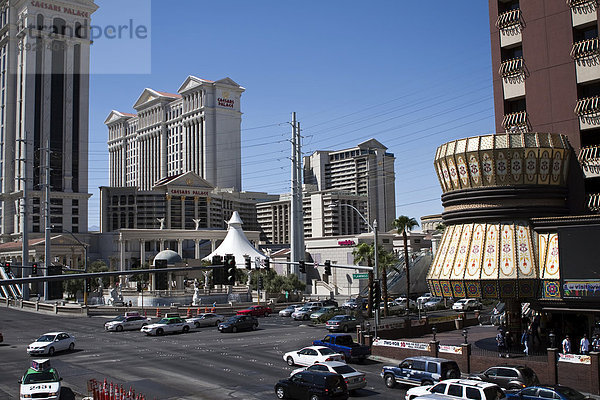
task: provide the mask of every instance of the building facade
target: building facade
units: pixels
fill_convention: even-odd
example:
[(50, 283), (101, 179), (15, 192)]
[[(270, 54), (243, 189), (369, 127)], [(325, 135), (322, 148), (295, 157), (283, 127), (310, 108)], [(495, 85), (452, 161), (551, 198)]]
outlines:
[(594, 212), (600, 211), (600, 162), (598, 157), (600, 146), (600, 50), (598, 35), (598, 2), (594, 0), (549, 0), (541, 1), (509, 0), (489, 0), (492, 60), (494, 72), (494, 95), (497, 132), (554, 132), (566, 135), (578, 156), (585, 175), (585, 198), (581, 197), (588, 209)]
[[(376, 218), (380, 230), (385, 231), (392, 229), (392, 221), (396, 218), (395, 207), (395, 188), (394, 155), (387, 152), (387, 148), (373, 138), (352, 148), (334, 151), (317, 151), (311, 155), (304, 157), (304, 183), (315, 186), (317, 191), (333, 190), (363, 196), (367, 199), (367, 204), (365, 217), (371, 224)], [(349, 207), (339, 207), (337, 213), (337, 219), (350, 221), (356, 217), (351, 215), (354, 211), (346, 209)], [(348, 214), (344, 215), (347, 210)]]
[(151, 190), (157, 182), (187, 172), (193, 172), (216, 187), (241, 191), (241, 117), (240, 98), (245, 89), (229, 78), (211, 81), (189, 76), (174, 95), (146, 88), (134, 105), (135, 114), (112, 111), (105, 122), (108, 128), (108, 141), (110, 160), (110, 187), (134, 187), (144, 190)]
[(20, 238), (22, 231), (23, 188), (27, 184), (27, 219), (28, 231), (42, 234), (44, 230), (45, 199), (46, 171), (49, 164), (50, 206), (50, 221), (55, 231), (87, 232), (88, 208), (88, 147), (90, 32), (91, 15), (98, 9), (92, 0), (34, 1), (0, 0), (0, 229), (1, 241), (8, 241)]

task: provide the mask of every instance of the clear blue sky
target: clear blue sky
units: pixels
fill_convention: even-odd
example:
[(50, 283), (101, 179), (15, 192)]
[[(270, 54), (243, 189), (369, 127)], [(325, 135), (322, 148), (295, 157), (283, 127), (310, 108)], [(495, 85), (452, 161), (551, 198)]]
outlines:
[[(229, 77), (247, 89), (242, 98), (242, 189), (277, 194), (289, 192), (290, 180), (289, 144), (291, 112), (296, 111), (303, 130), (303, 153), (307, 155), (317, 150), (334, 150), (351, 147), (369, 138), (377, 139), (396, 155), (396, 214), (416, 217), (441, 212), (441, 190), (432, 164), (436, 148), (449, 140), (494, 132), (491, 58), (487, 1), (473, 0), (454, 2), (434, 0), (428, 2), (399, 0), (374, 1), (332, 0), (309, 1), (257, 0), (204, 1), (179, 0), (175, 1), (151, 1), (151, 73), (119, 75), (92, 74), (90, 92), (90, 199), (89, 225), (99, 225), (99, 186), (108, 185), (107, 130), (103, 123), (112, 108), (128, 113), (145, 87), (174, 93), (189, 74), (211, 80)], [(110, 18), (108, 0), (99, 0), (98, 20)], [(96, 55), (92, 45), (92, 65), (108, 61)]]

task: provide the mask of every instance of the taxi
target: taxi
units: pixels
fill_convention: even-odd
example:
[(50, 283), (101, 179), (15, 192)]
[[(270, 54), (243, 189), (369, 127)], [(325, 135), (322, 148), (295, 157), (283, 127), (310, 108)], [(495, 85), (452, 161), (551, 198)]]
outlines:
[(56, 369), (52, 368), (48, 359), (40, 359), (38, 360), (33, 360), (30, 368), (25, 373), (19, 382), (20, 384), (20, 400), (35, 398), (36, 399), (49, 400), (60, 399), (61, 383), (62, 379), (59, 375)]
[(112, 320), (105, 323), (105, 331), (112, 331), (121, 332), (125, 330), (138, 330), (145, 326), (149, 324), (150, 319), (146, 317), (142, 316), (137, 312), (126, 312), (124, 316), (119, 316)]

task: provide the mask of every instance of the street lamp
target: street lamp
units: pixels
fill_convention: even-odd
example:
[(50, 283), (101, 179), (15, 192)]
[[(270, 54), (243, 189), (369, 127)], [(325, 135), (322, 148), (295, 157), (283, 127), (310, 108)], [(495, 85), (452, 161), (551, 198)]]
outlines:
[(550, 341), (550, 346), (551, 348), (555, 348), (556, 346), (556, 337), (553, 331), (551, 331), (548, 335), (548, 337)]
[(468, 333), (467, 329), (463, 329), (462, 331), (462, 335), (464, 338), (464, 344), (467, 344), (468, 343), (467, 339), (468, 337)]
[[(377, 229), (378, 225), (376, 219), (373, 220), (373, 225), (369, 224), (368, 220), (364, 216), (357, 208), (349, 204), (343, 203), (331, 203), (327, 208), (334, 209), (339, 206), (344, 206), (348, 207), (352, 209), (358, 214), (371, 230), (373, 232), (374, 238), (374, 279), (379, 280), (378, 257), (378, 238)], [(374, 305), (373, 309), (375, 318), (375, 325), (374, 329), (375, 337), (377, 337), (377, 328), (379, 324), (379, 305)], [(383, 299), (386, 301), (388, 299)]]
[(433, 336), (433, 340), (435, 343), (436, 339), (437, 330), (436, 326), (434, 326), (431, 328)]

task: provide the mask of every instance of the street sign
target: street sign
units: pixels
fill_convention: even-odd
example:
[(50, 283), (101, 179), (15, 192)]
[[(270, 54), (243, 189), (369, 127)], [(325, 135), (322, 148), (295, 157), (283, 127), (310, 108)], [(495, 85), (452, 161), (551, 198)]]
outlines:
[(352, 276), (353, 279), (368, 279), (368, 273), (353, 273)]

